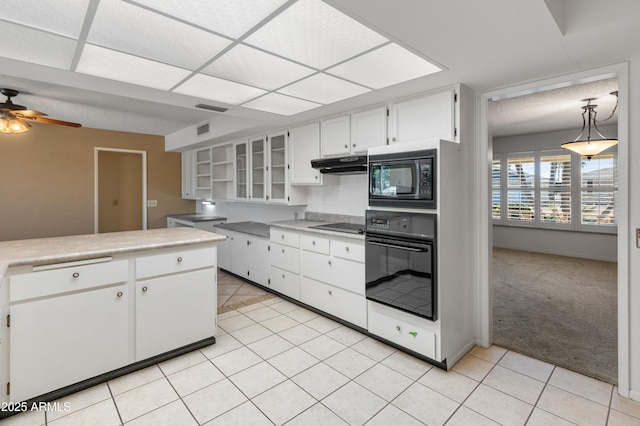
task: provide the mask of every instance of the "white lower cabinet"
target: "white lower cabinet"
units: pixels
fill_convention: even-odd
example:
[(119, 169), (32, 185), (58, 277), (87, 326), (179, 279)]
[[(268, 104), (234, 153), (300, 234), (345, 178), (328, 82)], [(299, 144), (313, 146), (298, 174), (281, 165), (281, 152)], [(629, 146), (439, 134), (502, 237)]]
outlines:
[(227, 237), (227, 239), (218, 243), (217, 246), (217, 264), (219, 268), (229, 271), (231, 270), (231, 238), (229, 232), (223, 229), (218, 228), (214, 228), (213, 232)]
[(270, 274), (268, 283), (268, 287), (271, 289), (296, 300), (300, 300), (300, 275), (277, 267), (271, 266), (270, 269)]
[(216, 273), (213, 267), (209, 268), (140, 281), (136, 282), (136, 362), (213, 336), (216, 329), (217, 299)]
[(229, 233), (230, 243), (230, 255), (231, 255), (229, 271), (239, 276), (264, 286), (267, 286), (269, 275), (269, 240), (265, 238), (237, 232)]
[(125, 366), (128, 362), (129, 352), (129, 322), (128, 261), (118, 261), (87, 265), (61, 266), (51, 270), (14, 275), (10, 279), (11, 306), (10, 311), (10, 361), (9, 366), (10, 400), (16, 402), (25, 400)]
[(374, 302), (368, 301), (368, 332), (397, 344), (408, 349), (432, 359), (438, 359), (436, 346), (437, 340), (437, 332), (429, 329), (429, 325), (433, 326), (433, 322)]
[(364, 296), (306, 277), (302, 277), (301, 282), (300, 299), (302, 302), (349, 322), (363, 328), (367, 328), (367, 314), (366, 301)]

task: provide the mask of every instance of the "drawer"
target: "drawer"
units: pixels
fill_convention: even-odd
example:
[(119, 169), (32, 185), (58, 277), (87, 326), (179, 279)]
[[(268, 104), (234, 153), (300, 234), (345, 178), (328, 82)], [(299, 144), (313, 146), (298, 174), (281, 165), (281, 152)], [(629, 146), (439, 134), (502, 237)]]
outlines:
[(349, 291), (363, 295), (365, 294), (365, 267), (363, 263), (356, 262), (312, 252), (301, 251), (301, 275), (342, 288)]
[(302, 277), (300, 288), (300, 300), (305, 303), (360, 327), (366, 328), (367, 324), (367, 307), (365, 297), (306, 277)]
[(272, 266), (270, 268), (269, 282), (268, 286), (271, 289), (296, 300), (300, 300), (300, 275)]
[(319, 253), (325, 254), (329, 255), (329, 239), (321, 237), (314, 235), (301, 235), (300, 244), (302, 249)]
[(299, 250), (300, 249), (275, 243), (270, 244), (270, 261), (271, 265), (291, 272), (299, 275), (300, 265)]
[(365, 262), (365, 254), (364, 241), (354, 241), (332, 240), (331, 243), (331, 255), (333, 256), (351, 260), (359, 262)]
[(177, 250), (167, 253), (148, 256), (143, 256), (136, 259), (136, 278), (139, 279), (168, 274), (179, 273), (191, 270), (215, 266), (217, 258), (217, 247), (208, 247), (206, 248)]
[(129, 260), (119, 260), (90, 264), (64, 267), (62, 263), (59, 268), (55, 264), (55, 269), (10, 276), (10, 302), (12, 302), (39, 297), (52, 296), (58, 294), (90, 289), (96, 287), (119, 283), (128, 282)]
[(270, 241), (284, 245), (299, 248), (300, 244), (300, 236), (298, 232), (285, 230), (281, 228), (273, 227), (273, 225), (270, 229)]
[(436, 333), (424, 327), (429, 321), (377, 303), (368, 301), (368, 331), (373, 334), (378, 336), (435, 360), (440, 361), (436, 356)]

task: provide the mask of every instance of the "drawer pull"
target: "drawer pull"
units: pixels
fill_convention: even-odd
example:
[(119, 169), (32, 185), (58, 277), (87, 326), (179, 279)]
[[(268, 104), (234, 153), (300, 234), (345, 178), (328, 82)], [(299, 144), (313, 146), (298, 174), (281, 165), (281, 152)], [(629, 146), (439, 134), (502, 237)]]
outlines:
[(401, 329), (400, 325), (396, 325), (396, 329), (399, 333), (401, 330)]
[(177, 262), (180, 262), (178, 263), (182, 262), (183, 258), (182, 260), (182, 257), (178, 257), (177, 260)]
[(282, 233), (281, 238), (284, 239), (285, 237), (284, 233), (283, 235)]
[(142, 291), (145, 292), (149, 289), (147, 288), (149, 287), (145, 286), (143, 288), (142, 286)]
[(74, 272), (72, 276), (73, 278), (77, 278), (79, 277), (79, 273), (78, 272)]
[(351, 251), (350, 250), (348, 246), (345, 246), (346, 253), (347, 252)]
[(285, 279), (285, 274), (282, 274), (282, 279)]
[(332, 266), (330, 265), (332, 265), (332, 261), (330, 259), (328, 262), (328, 265)]
[(328, 293), (331, 297), (332, 293), (332, 290), (328, 290)]
[(283, 248), (282, 251), (283, 255), (285, 252), (285, 250)]
[(313, 247), (314, 246), (316, 245), (316, 241), (314, 239), (312, 242)]
[(123, 296), (123, 292), (121, 291), (120, 290), (117, 294), (118, 299), (119, 298)]

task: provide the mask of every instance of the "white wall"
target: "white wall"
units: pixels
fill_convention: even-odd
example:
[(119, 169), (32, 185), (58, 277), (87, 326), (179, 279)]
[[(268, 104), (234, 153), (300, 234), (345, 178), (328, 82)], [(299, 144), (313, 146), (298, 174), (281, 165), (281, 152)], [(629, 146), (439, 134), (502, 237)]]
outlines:
[[(617, 235), (583, 232), (494, 225), (493, 230), (493, 246), (498, 247), (584, 258), (610, 261), (617, 261)], [(570, 130), (504, 137), (497, 137), (493, 139), (493, 154), (499, 154), (509, 152), (521, 152), (546, 149), (559, 149), (562, 142), (575, 139), (580, 129), (578, 128)], [(599, 126), (600, 131), (607, 137), (617, 137), (617, 125)]]
[(308, 202), (307, 211), (314, 212), (338, 214), (364, 217), (368, 202), (368, 197), (367, 174), (358, 174), (356, 175), (336, 175), (324, 176), (326, 182), (321, 186), (312, 186), (308, 188)]
[(199, 213), (227, 217), (228, 222), (237, 222), (250, 221), (266, 223), (285, 220), (304, 219), (305, 206), (300, 206), (290, 207), (286, 206), (270, 205), (262, 203), (248, 203), (228, 201), (216, 201), (216, 205), (201, 205), (199, 202), (196, 210)]
[[(628, 197), (629, 201), (629, 223), (632, 233), (640, 226), (640, 166), (640, 139), (640, 56), (634, 56), (629, 62), (629, 109), (628, 113), (629, 127), (629, 162), (630, 166), (629, 177), (630, 184)], [(630, 235), (628, 243), (629, 269), (629, 294), (619, 294), (619, 303), (628, 303), (629, 309), (629, 346), (630, 372), (630, 397), (640, 401), (640, 249), (636, 245), (635, 235)]]

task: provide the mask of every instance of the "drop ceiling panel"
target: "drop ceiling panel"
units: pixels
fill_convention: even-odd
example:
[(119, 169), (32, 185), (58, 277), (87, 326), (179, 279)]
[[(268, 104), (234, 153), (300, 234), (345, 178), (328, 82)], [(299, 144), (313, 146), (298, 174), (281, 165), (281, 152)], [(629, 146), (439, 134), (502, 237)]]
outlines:
[(328, 73), (365, 85), (374, 89), (378, 89), (437, 72), (441, 69), (422, 58), (394, 43), (390, 43), (366, 54), (343, 63), (327, 70)]
[(202, 70), (203, 73), (226, 78), (270, 90), (279, 88), (313, 73), (313, 69), (292, 62), (245, 45), (239, 44), (226, 53), (209, 66)]
[(242, 106), (278, 114), (285, 115), (292, 115), (312, 109), (322, 105), (315, 103), (300, 99), (294, 98), (273, 92), (244, 104)]
[(156, 61), (194, 70), (213, 57), (232, 42), (228, 39), (224, 38), (140, 7), (116, 0), (102, 0), (95, 16), (87, 41), (93, 44), (124, 52)]
[(300, 0), (244, 40), (249, 44), (318, 69), (323, 69), (359, 54), (369, 49), (385, 43), (387, 39), (349, 17), (332, 8), (319, 0)]
[(168, 90), (190, 74), (188, 70), (179, 68), (96, 46), (87, 44), (84, 49), (77, 68), (78, 72), (153, 88)]
[[(74, 38), (78, 38), (82, 27), (89, 3), (89, 0), (38, 0), (37, 2), (20, 0), (3, 0), (1, 4), (0, 13), (0, 18), (12, 22), (58, 34)], [(3, 42), (7, 41), (6, 37)]]
[(278, 92), (319, 103), (324, 104), (328, 104), (362, 94), (370, 91), (370, 89), (351, 83), (323, 73), (319, 73), (279, 90)]
[(285, 2), (285, 0), (185, 0), (178, 1), (172, 0), (135, 0), (134, 3), (138, 3), (202, 27), (233, 38), (238, 38), (273, 12)]
[[(0, 56), (51, 67), (65, 69), (69, 69), (73, 58), (77, 43), (76, 41), (68, 38), (9, 23), (4, 21), (0, 21), (0, 34), (2, 34), (2, 41), (0, 44)], [(12, 40), (21, 42), (8, 42)]]
[(196, 97), (201, 99), (205, 99), (237, 105), (266, 93), (267, 92), (261, 89), (240, 84), (226, 80), (202, 74), (198, 74), (191, 78), (174, 90), (176, 92)]

